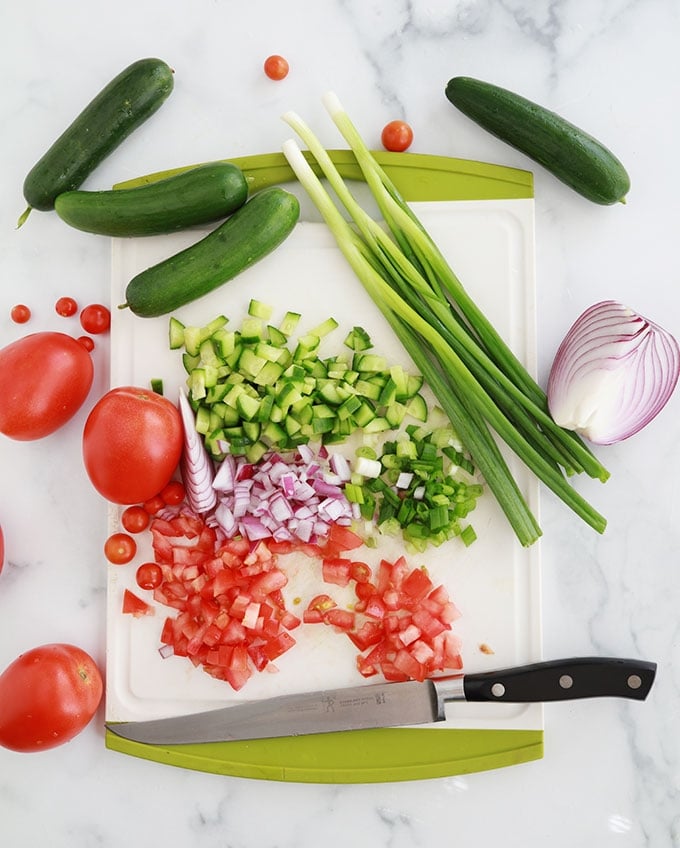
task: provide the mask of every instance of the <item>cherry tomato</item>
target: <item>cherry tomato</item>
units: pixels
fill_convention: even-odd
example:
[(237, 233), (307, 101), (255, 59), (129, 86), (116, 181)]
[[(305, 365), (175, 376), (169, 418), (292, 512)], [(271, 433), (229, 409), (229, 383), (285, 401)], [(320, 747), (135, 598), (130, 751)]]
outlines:
[(77, 340), (88, 352), (92, 352), (94, 350), (95, 346), (94, 340), (88, 336), (78, 336)]
[(29, 307), (23, 304), (18, 304), (11, 308), (10, 314), (12, 321), (18, 324), (27, 323), (31, 317), (31, 311)]
[(93, 717), (100, 703), (103, 692), (102, 676), (94, 660), (83, 649), (67, 644), (48, 644), (27, 651), (10, 664), (0, 676), (0, 745), (15, 751), (32, 752), (49, 749), (68, 742), (85, 728)]
[(104, 547), (104, 552), (108, 561), (116, 565), (128, 564), (136, 555), (137, 547), (135, 540), (126, 533), (118, 532), (109, 536), (106, 541)]
[(83, 309), (80, 314), (80, 321), (81, 325), (86, 332), (93, 334), (100, 334), (109, 330), (111, 319), (110, 310), (105, 306), (101, 304), (90, 304)]
[(0, 432), (13, 439), (26, 441), (39, 439), (56, 431), (74, 416), (88, 396), (94, 377), (92, 358), (73, 337), (55, 332), (40, 332), (23, 337), (0, 350)]
[(136, 505), (126, 507), (121, 516), (121, 523), (124, 529), (130, 533), (140, 533), (148, 527), (150, 520), (149, 514), (142, 506)]
[(185, 488), (181, 481), (176, 480), (172, 480), (165, 486), (159, 494), (165, 505), (179, 505), (185, 500)]
[(93, 407), (87, 419), (83, 434), (83, 455), (86, 471), (95, 489), (107, 500), (120, 504), (142, 504), (156, 495), (168, 484), (176, 469), (182, 452), (183, 440), (182, 422), (178, 408), (166, 398), (146, 388), (124, 386), (111, 389)]
[(382, 130), (381, 139), (382, 143), (387, 151), (402, 152), (409, 148), (413, 140), (413, 132), (411, 127), (403, 121), (399, 120), (395, 120), (388, 123)]
[(151, 562), (141, 564), (136, 572), (136, 581), (140, 588), (149, 590), (157, 588), (162, 583), (162, 570), (158, 564)]
[(77, 313), (78, 309), (77, 301), (71, 297), (65, 296), (58, 299), (55, 304), (55, 309), (58, 315), (65, 317), (72, 317)]
[(143, 507), (149, 516), (156, 516), (166, 505), (161, 496), (158, 494), (144, 502)]
[(4, 537), (1, 525), (0, 527), (0, 571), (1, 573), (4, 565)]
[(264, 71), (267, 77), (273, 80), (278, 81), (283, 79), (288, 75), (289, 69), (289, 63), (284, 57), (275, 54), (267, 57), (264, 63)]

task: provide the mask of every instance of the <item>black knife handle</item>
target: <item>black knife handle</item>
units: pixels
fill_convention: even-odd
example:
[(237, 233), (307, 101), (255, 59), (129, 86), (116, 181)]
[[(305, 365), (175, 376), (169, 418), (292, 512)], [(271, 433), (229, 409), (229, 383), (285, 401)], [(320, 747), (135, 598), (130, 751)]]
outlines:
[(643, 700), (647, 697), (655, 677), (657, 664), (633, 659), (587, 657), (541, 662), (498, 671), (465, 675), (462, 683), (466, 701), (503, 702), (544, 702), (608, 696)]

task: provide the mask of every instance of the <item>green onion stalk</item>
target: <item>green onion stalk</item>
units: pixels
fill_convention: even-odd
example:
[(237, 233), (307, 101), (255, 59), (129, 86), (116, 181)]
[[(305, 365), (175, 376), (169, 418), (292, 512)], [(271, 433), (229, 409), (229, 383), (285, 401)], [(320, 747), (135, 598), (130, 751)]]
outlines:
[(520, 542), (525, 546), (533, 544), (542, 533), (506, 463), (494, 437), (494, 433), (511, 448), (523, 463), (580, 517), (600, 533), (606, 528), (606, 520), (572, 487), (566, 477), (582, 472), (605, 482), (609, 474), (579, 437), (557, 426), (549, 414), (545, 394), (461, 285), (428, 233), (373, 156), (333, 94), (323, 99), (336, 125), (351, 148), (388, 228), (373, 220), (353, 196), (324, 147), (301, 118), (291, 111), (282, 117), (302, 140), (352, 222), (347, 221), (294, 139), (285, 142), (282, 149), (291, 168), (331, 230), (342, 253), (420, 371), (475, 462)]

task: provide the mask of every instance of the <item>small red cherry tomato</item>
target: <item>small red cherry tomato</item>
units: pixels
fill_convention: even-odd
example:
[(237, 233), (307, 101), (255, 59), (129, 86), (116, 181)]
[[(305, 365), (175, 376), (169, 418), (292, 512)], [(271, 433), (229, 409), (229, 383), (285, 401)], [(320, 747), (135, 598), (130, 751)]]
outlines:
[(133, 538), (126, 533), (119, 532), (113, 534), (107, 538), (104, 547), (104, 552), (107, 560), (113, 564), (120, 565), (130, 562), (136, 554), (137, 546)]
[(78, 336), (77, 340), (88, 352), (92, 352), (94, 350), (95, 346), (94, 340), (88, 336)]
[(283, 79), (288, 75), (289, 69), (289, 63), (284, 57), (275, 54), (268, 56), (264, 63), (264, 71), (267, 77), (273, 80), (278, 81)]
[(396, 152), (402, 152), (408, 149), (413, 141), (413, 132), (410, 126), (402, 120), (395, 120), (388, 123), (382, 130), (381, 139), (382, 143), (386, 150)]
[(145, 510), (143, 506), (134, 505), (126, 508), (121, 515), (121, 523), (124, 529), (129, 533), (140, 533), (148, 527), (150, 520), (149, 513)]
[(160, 495), (156, 495), (144, 502), (143, 507), (146, 512), (151, 516), (157, 515), (166, 505), (161, 496)]
[(151, 562), (146, 562), (139, 566), (136, 572), (136, 581), (140, 588), (150, 590), (158, 587), (162, 581), (162, 570), (158, 564)]
[(12, 321), (18, 324), (23, 324), (28, 322), (31, 317), (31, 311), (29, 307), (23, 304), (18, 304), (11, 308), (10, 314)]
[(163, 488), (159, 494), (165, 505), (179, 505), (185, 500), (185, 489), (181, 481), (176, 480), (172, 480)]
[(71, 297), (65, 296), (58, 299), (55, 304), (55, 310), (57, 314), (63, 317), (72, 317), (77, 313), (78, 309), (77, 301)]
[(111, 319), (110, 310), (105, 306), (101, 304), (90, 304), (83, 309), (80, 314), (80, 321), (81, 325), (86, 332), (93, 334), (99, 334), (108, 331)]

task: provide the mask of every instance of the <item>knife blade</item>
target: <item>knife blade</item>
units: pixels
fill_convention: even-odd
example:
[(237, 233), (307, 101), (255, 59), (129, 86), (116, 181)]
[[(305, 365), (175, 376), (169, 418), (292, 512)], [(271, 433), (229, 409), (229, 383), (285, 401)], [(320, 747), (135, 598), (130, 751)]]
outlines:
[(457, 701), (511, 703), (537, 703), (599, 697), (618, 697), (644, 701), (655, 679), (656, 664), (636, 659), (584, 657), (539, 662), (490, 672), (451, 675), (422, 681), (388, 682), (280, 696), (192, 714), (137, 722), (106, 722), (109, 730), (129, 740), (155, 745), (203, 743), (283, 737), (383, 727), (421, 725), (443, 721), (446, 717), (446, 704)]

